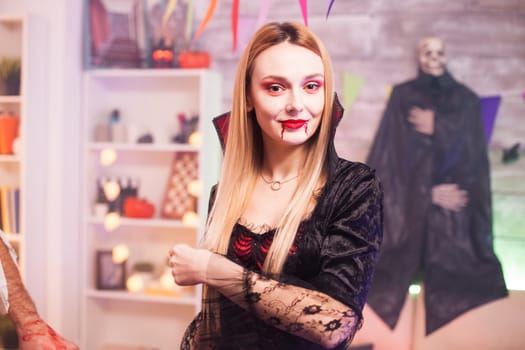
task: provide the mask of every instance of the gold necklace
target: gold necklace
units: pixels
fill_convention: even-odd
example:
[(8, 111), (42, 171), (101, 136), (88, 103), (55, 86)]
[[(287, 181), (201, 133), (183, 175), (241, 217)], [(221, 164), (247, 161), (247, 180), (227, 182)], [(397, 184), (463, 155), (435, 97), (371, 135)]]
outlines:
[(268, 180), (264, 177), (262, 173), (260, 175), (264, 182), (270, 185), (270, 188), (274, 191), (278, 191), (281, 189), (282, 185), (295, 179), (299, 176), (299, 174), (295, 175), (295, 176), (285, 180)]

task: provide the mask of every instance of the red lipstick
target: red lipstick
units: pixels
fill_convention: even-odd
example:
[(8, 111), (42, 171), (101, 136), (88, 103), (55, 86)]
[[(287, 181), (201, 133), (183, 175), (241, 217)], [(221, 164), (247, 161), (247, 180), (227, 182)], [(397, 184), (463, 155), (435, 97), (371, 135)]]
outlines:
[(307, 122), (306, 120), (296, 119), (289, 119), (287, 120), (281, 121), (282, 126), (289, 129), (298, 129), (304, 126)]

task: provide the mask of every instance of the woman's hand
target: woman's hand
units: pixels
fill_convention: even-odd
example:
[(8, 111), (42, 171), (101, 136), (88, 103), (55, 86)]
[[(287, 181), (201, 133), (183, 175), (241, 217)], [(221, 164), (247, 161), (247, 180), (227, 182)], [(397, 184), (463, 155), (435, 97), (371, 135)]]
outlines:
[(206, 282), (208, 265), (212, 253), (205, 249), (199, 249), (193, 248), (185, 244), (176, 244), (169, 251), (169, 263), (175, 283), (182, 286), (193, 285)]
[(19, 344), (20, 350), (79, 350), (78, 346), (64, 338), (59, 334), (44, 321), (40, 319), (27, 323), (19, 329), (17, 329), (19, 336)]

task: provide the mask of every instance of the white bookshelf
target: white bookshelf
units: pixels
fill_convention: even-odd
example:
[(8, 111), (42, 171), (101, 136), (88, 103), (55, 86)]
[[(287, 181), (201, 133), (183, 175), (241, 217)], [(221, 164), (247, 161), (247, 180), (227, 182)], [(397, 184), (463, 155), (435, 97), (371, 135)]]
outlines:
[[(221, 75), (210, 70), (152, 69), (104, 69), (85, 71), (83, 108), (84, 132), (84, 157), (82, 245), (83, 249), (83, 304), (81, 349), (102, 349), (111, 344), (168, 350), (178, 347), (185, 328), (200, 309), (201, 289), (193, 287), (181, 288), (173, 292), (154, 288), (139, 292), (97, 289), (95, 256), (97, 251), (110, 250), (118, 244), (125, 244), (131, 252), (125, 266), (129, 275), (135, 262), (147, 261), (154, 264), (157, 278), (166, 262), (168, 250), (175, 243), (185, 243), (195, 246), (200, 239), (207, 215), (209, 190), (217, 181), (221, 154), (219, 142), (211, 120), (222, 112)], [(183, 221), (162, 217), (161, 209), (173, 158), (177, 152), (190, 152), (198, 156), (199, 176), (203, 186), (202, 195), (197, 199), (198, 224), (188, 228)], [(104, 216), (94, 214), (93, 205), (96, 200), (96, 181), (100, 176), (117, 177), (131, 176), (139, 181), (139, 195), (155, 205), (154, 218), (140, 219), (121, 216), (118, 228), (110, 232), (105, 229)], [(151, 133), (154, 143), (136, 143), (136, 137), (123, 142), (96, 141), (94, 135), (95, 126), (108, 122), (112, 109), (119, 109), (122, 123), (143, 133)], [(171, 137), (178, 132), (175, 116), (180, 112), (199, 115), (198, 129), (202, 136), (202, 146), (172, 143)], [(113, 164), (106, 166), (100, 164), (100, 153), (109, 148), (118, 156)]]
[(45, 100), (44, 90), (32, 82), (38, 81), (46, 74), (41, 55), (45, 32), (41, 18), (26, 15), (20, 16), (12, 16), (0, 15), (0, 59), (4, 57), (21, 58), (21, 75), (20, 92), (17, 96), (0, 94), (0, 111), (13, 112), (19, 119), (17, 154), (0, 154), (0, 186), (16, 187), (20, 189), (19, 204), (19, 232), (10, 232), (8, 238), (19, 254), (19, 267), (25, 285), (38, 308), (42, 309), (45, 302), (45, 254), (41, 252), (45, 241), (45, 191), (47, 151), (47, 122), (41, 109)]

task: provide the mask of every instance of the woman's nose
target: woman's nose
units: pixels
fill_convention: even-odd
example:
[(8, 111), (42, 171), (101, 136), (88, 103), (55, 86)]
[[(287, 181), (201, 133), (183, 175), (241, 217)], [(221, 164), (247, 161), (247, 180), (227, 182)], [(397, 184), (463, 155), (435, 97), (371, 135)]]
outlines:
[(301, 98), (295, 94), (292, 94), (290, 100), (286, 106), (285, 109), (287, 113), (292, 114), (296, 114), (302, 112), (304, 107), (302, 103)]

